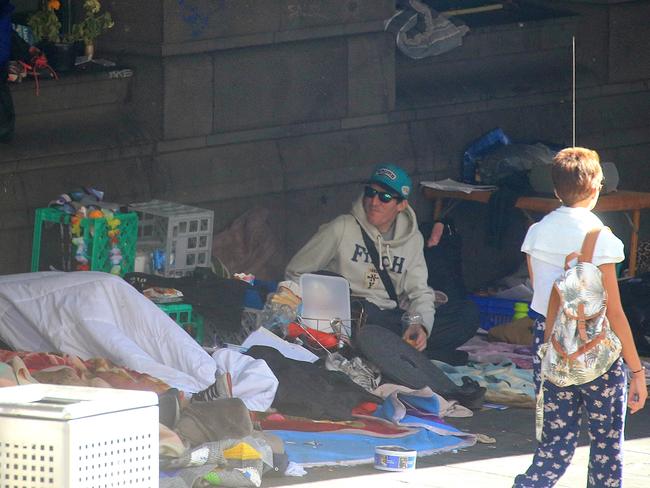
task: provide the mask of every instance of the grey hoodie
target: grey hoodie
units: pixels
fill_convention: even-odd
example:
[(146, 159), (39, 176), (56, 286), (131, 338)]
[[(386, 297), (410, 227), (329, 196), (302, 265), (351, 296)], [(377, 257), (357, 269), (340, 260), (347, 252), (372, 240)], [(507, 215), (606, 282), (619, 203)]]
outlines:
[(435, 312), (433, 291), (427, 284), (428, 273), (423, 253), (424, 241), (418, 228), (415, 213), (409, 205), (396, 218), (393, 240), (385, 241), (376, 227), (367, 222), (361, 196), (353, 205), (351, 214), (344, 214), (321, 226), (317, 232), (291, 260), (287, 266), (285, 275), (287, 279), (298, 283), (300, 274), (326, 270), (342, 275), (349, 281), (352, 295), (366, 299), (382, 309), (394, 309), (397, 305), (389, 296), (365, 246), (358, 221), (374, 242), (380, 256), (380, 265), (384, 266), (393, 282), (401, 307), (411, 313), (418, 313), (424, 319), (422, 324), (430, 335)]

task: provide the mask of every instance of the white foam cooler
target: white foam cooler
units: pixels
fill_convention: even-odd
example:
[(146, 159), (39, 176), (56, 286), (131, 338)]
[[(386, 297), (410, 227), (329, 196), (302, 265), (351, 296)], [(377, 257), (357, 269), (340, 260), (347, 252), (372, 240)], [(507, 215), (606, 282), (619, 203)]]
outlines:
[(158, 444), (158, 396), (152, 392), (39, 384), (0, 388), (0, 488), (99, 488), (129, 486), (141, 488), (158, 487), (159, 479)]

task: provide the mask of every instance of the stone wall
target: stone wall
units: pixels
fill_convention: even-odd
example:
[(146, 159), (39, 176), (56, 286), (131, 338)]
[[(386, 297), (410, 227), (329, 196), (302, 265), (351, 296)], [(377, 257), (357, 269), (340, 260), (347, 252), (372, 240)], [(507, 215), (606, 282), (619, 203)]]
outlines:
[[(635, 190), (650, 189), (646, 158), (650, 137), (648, 33), (649, 1), (607, 5), (544, 2), (579, 14), (537, 21), (484, 26), (470, 30), (462, 47), (438, 57), (413, 62), (394, 50), (394, 41), (383, 30), (383, 21), (393, 14), (393, 1), (361, 0), (317, 2), (286, 0), (219, 2), (204, 0), (144, 0), (137, 2), (107, 2), (116, 19), (116, 28), (100, 40), (99, 52), (133, 69), (133, 77), (92, 81), (80, 76), (69, 81), (77, 85), (65, 89), (63, 81), (43, 83), (43, 94), (35, 99), (31, 85), (13, 87), (18, 113), (17, 142), (0, 149), (4, 193), (0, 194), (3, 239), (0, 267), (2, 274), (28, 270), (33, 211), (63, 192), (82, 184), (103, 188), (111, 201), (140, 201), (159, 198), (215, 209), (217, 232), (248, 209), (258, 206), (272, 209), (271, 225), (285, 248), (285, 262), (323, 222), (347, 210), (374, 163), (387, 160), (405, 166), (417, 181), (458, 176), (462, 153), (468, 142), (498, 125), (517, 142), (545, 141), (568, 145), (571, 140), (571, 36), (577, 36), (577, 143), (599, 149), (604, 159), (617, 162), (621, 175), (621, 188)], [(493, 250), (482, 245), (486, 206), (464, 203), (451, 212), (465, 238), (464, 252), (469, 285), (480, 285), (511, 270), (522, 262), (518, 249), (525, 221), (515, 212), (505, 248)], [(428, 219), (432, 206), (417, 194), (413, 203), (421, 220)], [(625, 223), (614, 217), (612, 223), (619, 234), (628, 235)]]

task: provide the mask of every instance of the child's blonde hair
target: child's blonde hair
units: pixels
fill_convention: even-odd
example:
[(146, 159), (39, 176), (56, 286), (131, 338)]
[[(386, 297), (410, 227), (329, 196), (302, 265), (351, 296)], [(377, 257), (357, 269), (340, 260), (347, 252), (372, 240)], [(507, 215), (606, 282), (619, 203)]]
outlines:
[(552, 167), (552, 179), (557, 197), (567, 206), (571, 206), (591, 196), (594, 190), (599, 188), (602, 182), (602, 172), (599, 156), (596, 151), (579, 147), (571, 147), (562, 150), (554, 156)]

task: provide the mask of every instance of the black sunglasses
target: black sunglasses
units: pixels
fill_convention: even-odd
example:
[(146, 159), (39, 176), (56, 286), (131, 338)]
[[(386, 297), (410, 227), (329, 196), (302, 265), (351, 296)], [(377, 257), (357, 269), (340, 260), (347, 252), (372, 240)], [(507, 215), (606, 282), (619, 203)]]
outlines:
[(401, 200), (401, 197), (384, 191), (380, 191), (375, 189), (370, 186), (364, 186), (364, 197), (371, 199), (377, 196), (381, 202), (386, 203), (390, 202), (394, 199)]

